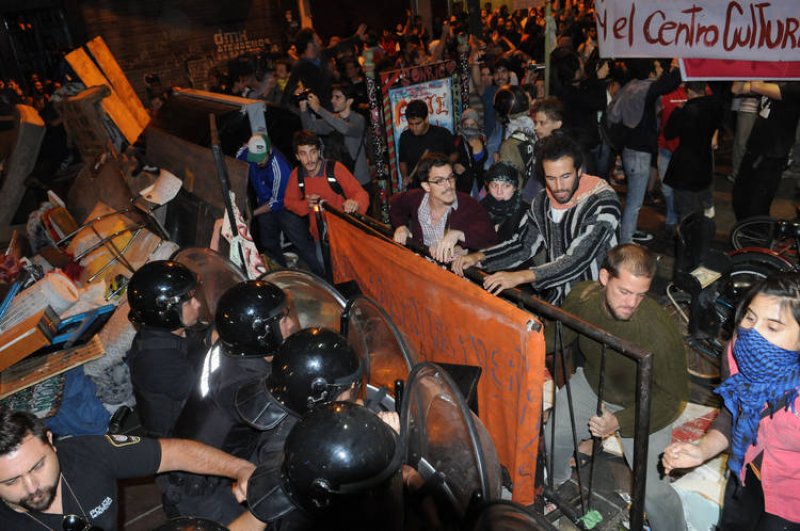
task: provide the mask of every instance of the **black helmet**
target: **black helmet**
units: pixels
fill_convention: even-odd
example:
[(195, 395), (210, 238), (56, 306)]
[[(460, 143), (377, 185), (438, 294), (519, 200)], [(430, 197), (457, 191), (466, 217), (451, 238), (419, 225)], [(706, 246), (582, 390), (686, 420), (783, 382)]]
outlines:
[(236, 393), (235, 405), (240, 416), (246, 423), (259, 430), (271, 430), (289, 414), (299, 418), (317, 404), (333, 401), (344, 391), (360, 383), (363, 368), (358, 356), (342, 335), (326, 328), (307, 328), (291, 335), (277, 350), (271, 363), (272, 369), (269, 377), (242, 386)]
[(215, 321), (221, 344), (225, 353), (232, 356), (252, 357), (263, 357), (273, 353), (284, 341), (280, 328), (280, 320), (288, 313), (288, 299), (283, 290), (271, 283), (259, 280), (254, 280), (240, 283), (229, 289), (223, 294), (217, 305)]
[(363, 406), (348, 402), (332, 402), (315, 408), (298, 421), (289, 434), (284, 446), (284, 452), (271, 462), (260, 464), (248, 483), (248, 504), (252, 513), (261, 520), (270, 522), (287, 514), (291, 507), (299, 508), (325, 529), (376, 529), (378, 522), (394, 525), (402, 521), (402, 481), (399, 472), (403, 454), (396, 433), (378, 417)]
[(274, 399), (297, 416), (301, 416), (316, 404), (336, 400), (338, 395), (360, 381), (362, 370), (359, 358), (343, 336), (329, 329), (321, 328), (308, 328), (291, 335), (278, 350), (272, 362), (272, 371), (265, 381), (267, 389)]
[(496, 92), (493, 105), (498, 117), (502, 120), (506, 120), (515, 115), (528, 112), (529, 108), (529, 100), (524, 90), (520, 87), (516, 85), (505, 85)]
[(174, 330), (183, 327), (181, 307), (183, 303), (191, 299), (197, 286), (197, 278), (191, 270), (178, 262), (170, 261), (156, 261), (145, 264), (132, 275), (127, 287), (127, 295), (130, 308), (128, 319), (135, 323)]

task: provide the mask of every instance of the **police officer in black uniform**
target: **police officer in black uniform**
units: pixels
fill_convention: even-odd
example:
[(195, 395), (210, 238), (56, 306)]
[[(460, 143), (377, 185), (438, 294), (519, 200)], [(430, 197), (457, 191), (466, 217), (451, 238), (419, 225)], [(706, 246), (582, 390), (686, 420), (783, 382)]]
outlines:
[(146, 264), (136, 271), (129, 281), (127, 293), (130, 308), (129, 319), (139, 328), (127, 357), (141, 423), (149, 437), (170, 437), (175, 423), (196, 381), (201, 363), (209, 344), (209, 328), (200, 322), (202, 305), (195, 295), (198, 283), (196, 276), (189, 268), (175, 261), (157, 261)]
[[(177, 422), (174, 432), (175, 436), (199, 441), (245, 459), (252, 459), (259, 433), (240, 420), (234, 404), (235, 393), (243, 383), (266, 377), (270, 371), (270, 362), (276, 350), (286, 338), (300, 328), (291, 300), (281, 288), (267, 281), (255, 280), (240, 283), (226, 291), (217, 303), (215, 323), (219, 339), (206, 355), (200, 377)], [(158, 482), (164, 493), (164, 507), (167, 514), (199, 516), (226, 523), (232, 521), (245, 510), (231, 495), (230, 482), (223, 478), (195, 475), (177, 472)]]
[(272, 363), (272, 371), (269, 377), (243, 385), (236, 395), (236, 405), (238, 413), (245, 422), (261, 432), (258, 447), (257, 463), (265, 461), (271, 454), (282, 451), (285, 440), (292, 427), (302, 415), (317, 405), (338, 400), (355, 400), (358, 395), (363, 369), (358, 356), (342, 335), (326, 328), (306, 328), (292, 335), (278, 349)]
[(300, 531), (343, 531), (402, 530), (404, 525), (403, 487), (401, 469), (403, 454), (396, 432), (365, 407), (351, 402), (332, 402), (315, 407), (295, 423), (286, 440), (284, 449), (259, 465), (248, 484), (248, 504), (254, 516), (269, 524), (269, 529)]

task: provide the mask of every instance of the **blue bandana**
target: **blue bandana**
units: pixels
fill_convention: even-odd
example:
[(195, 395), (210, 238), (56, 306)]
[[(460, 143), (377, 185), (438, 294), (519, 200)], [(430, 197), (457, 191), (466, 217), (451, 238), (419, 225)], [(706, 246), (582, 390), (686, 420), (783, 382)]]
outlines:
[(723, 398), (725, 405), (732, 413), (733, 427), (731, 438), (731, 454), (728, 460), (728, 468), (738, 476), (741, 472), (745, 453), (750, 444), (755, 445), (757, 441), (758, 426), (765, 404), (773, 410), (777, 400), (786, 399), (786, 410), (791, 406), (794, 412), (794, 402), (797, 397), (800, 384), (800, 357), (796, 351), (783, 349), (769, 342), (754, 329), (739, 328), (733, 348), (733, 353), (740, 371), (723, 382), (715, 391)]

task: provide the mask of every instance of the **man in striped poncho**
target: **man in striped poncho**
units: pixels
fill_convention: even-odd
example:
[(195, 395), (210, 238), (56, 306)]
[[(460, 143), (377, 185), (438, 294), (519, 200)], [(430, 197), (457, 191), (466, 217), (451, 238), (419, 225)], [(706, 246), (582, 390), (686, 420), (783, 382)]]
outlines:
[[(574, 284), (581, 281), (598, 278), (599, 270), (608, 250), (618, 244), (618, 229), (621, 212), (619, 200), (613, 189), (601, 178), (581, 173), (583, 158), (579, 146), (565, 135), (557, 135), (543, 140), (540, 157), (546, 188), (536, 197), (513, 238), (498, 245), (457, 258), (453, 265), (453, 271), (462, 276), (465, 268), (475, 265), (493, 273), (484, 279), (484, 288), (494, 294), (528, 282), (550, 304), (560, 305)], [(543, 246), (546, 252), (546, 263), (529, 267), (527, 263)]]

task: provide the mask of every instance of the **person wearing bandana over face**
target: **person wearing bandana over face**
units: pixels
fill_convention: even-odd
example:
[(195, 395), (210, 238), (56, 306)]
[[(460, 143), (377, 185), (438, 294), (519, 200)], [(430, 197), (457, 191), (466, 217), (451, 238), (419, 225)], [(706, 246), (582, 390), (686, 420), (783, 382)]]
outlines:
[(485, 141), (478, 114), (474, 109), (467, 108), (463, 111), (455, 142), (458, 158), (454, 165), (453, 169), (456, 176), (456, 187), (457, 191), (477, 197), (484, 184), (483, 174), (484, 174), (483, 166), (487, 156)]
[(782, 272), (771, 275), (754, 286), (741, 304), (737, 315), (738, 329), (723, 364), (723, 377), (730, 373), (716, 391), (723, 398), (725, 406), (709, 430), (697, 444), (675, 443), (665, 449), (662, 461), (667, 474), (673, 469), (695, 467), (725, 450), (729, 450), (728, 466), (730, 470), (719, 528), (726, 530), (800, 530), (800, 409), (797, 404), (800, 384), (800, 272)]
[(518, 233), (520, 224), (526, 212), (530, 208), (530, 204), (522, 200), (520, 192), (520, 178), (517, 169), (505, 162), (496, 162), (489, 170), (486, 176), (486, 185), (488, 192), (485, 198), (481, 200), (481, 204), (487, 212), (497, 232), (499, 240), (504, 241), (510, 240), (514, 235)]

